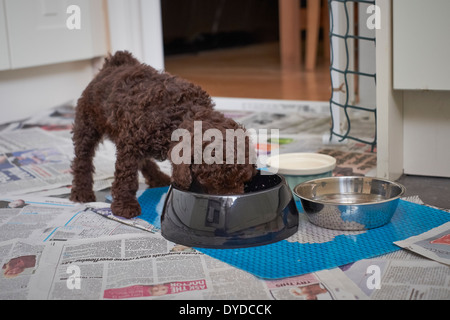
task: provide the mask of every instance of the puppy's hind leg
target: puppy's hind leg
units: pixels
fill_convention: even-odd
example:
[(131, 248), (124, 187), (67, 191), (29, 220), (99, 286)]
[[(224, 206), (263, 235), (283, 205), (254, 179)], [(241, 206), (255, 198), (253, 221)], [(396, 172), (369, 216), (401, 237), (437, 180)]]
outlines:
[(139, 168), (143, 175), (145, 179), (146, 183), (150, 188), (167, 186), (170, 184), (171, 180), (169, 176), (162, 172), (157, 164), (153, 159), (149, 158), (144, 158), (139, 164)]
[(70, 200), (77, 202), (90, 202), (95, 201), (95, 195), (93, 191), (93, 175), (95, 171), (93, 160), (95, 154), (95, 150), (102, 136), (94, 126), (88, 121), (84, 121), (89, 118), (78, 115), (75, 120), (73, 131), (73, 135), (74, 151), (75, 155), (71, 165), (73, 175), (73, 179)]

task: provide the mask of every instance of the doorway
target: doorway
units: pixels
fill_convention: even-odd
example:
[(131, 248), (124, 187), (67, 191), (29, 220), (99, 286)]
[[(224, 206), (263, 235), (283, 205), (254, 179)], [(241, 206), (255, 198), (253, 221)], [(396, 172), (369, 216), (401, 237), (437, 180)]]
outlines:
[[(323, 52), (323, 41), (319, 41), (316, 68), (308, 72), (303, 65), (299, 69), (287, 70), (282, 68), (280, 60), (278, 0), (161, 0), (161, 9), (164, 51), (164, 63), (166, 71), (182, 77), (199, 85), (214, 97), (299, 100), (304, 101), (328, 101), (331, 94), (331, 88), (329, 68), (329, 59)], [(304, 43), (307, 35), (299, 30), (299, 35)], [(325, 37), (321, 29), (320, 40)]]

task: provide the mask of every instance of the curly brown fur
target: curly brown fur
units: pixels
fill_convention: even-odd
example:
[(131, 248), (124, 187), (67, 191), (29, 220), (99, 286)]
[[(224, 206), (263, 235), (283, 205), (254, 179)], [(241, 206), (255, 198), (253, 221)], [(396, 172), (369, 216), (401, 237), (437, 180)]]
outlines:
[[(107, 137), (116, 144), (116, 162), (112, 191), (113, 201), (111, 208), (115, 215), (130, 218), (140, 214), (140, 206), (136, 198), (136, 192), (138, 188), (138, 169), (142, 172), (149, 186), (154, 187), (167, 185), (171, 182), (178, 187), (188, 190), (193, 184), (208, 193), (219, 194), (243, 193), (245, 183), (257, 173), (247, 151), (245, 164), (185, 164), (172, 164), (172, 178), (161, 172), (154, 160), (161, 161), (170, 158), (170, 154), (177, 142), (171, 140), (172, 131), (181, 128), (193, 133), (194, 121), (202, 121), (203, 129), (215, 128), (223, 132), (227, 129), (237, 129), (241, 128), (238, 124), (214, 109), (210, 96), (198, 86), (170, 74), (159, 72), (147, 65), (139, 63), (129, 52), (120, 51), (107, 58), (103, 67), (98, 74), (85, 89), (77, 104), (73, 133), (73, 139), (75, 156), (72, 163), (73, 182), (70, 200), (78, 202), (96, 201), (92, 188), (94, 168), (93, 163), (96, 147), (103, 137)], [(203, 148), (209, 143), (203, 141)]]

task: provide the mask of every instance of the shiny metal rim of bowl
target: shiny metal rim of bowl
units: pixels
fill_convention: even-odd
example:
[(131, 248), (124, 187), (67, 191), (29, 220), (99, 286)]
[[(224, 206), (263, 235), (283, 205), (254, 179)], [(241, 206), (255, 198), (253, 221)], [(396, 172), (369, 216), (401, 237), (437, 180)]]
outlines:
[[(294, 194), (301, 199), (328, 205), (371, 205), (381, 203), (389, 202), (399, 198), (405, 193), (406, 189), (402, 184), (385, 179), (372, 177), (350, 176), (345, 176), (341, 177), (328, 177), (309, 180), (301, 183), (294, 187)], [(352, 184), (353, 186), (355, 180), (361, 180), (363, 183), (361, 192), (356, 191), (344, 193), (347, 195), (374, 195), (371, 201), (359, 201), (355, 197), (355, 201), (339, 202), (339, 196), (343, 195), (343, 194), (341, 189), (335, 190), (334, 198), (318, 198), (317, 195), (307, 194), (302, 189), (314, 191), (313, 190), (317, 191), (317, 186), (321, 185), (323, 189), (327, 185), (325, 184), (333, 183), (340, 187), (344, 185), (343, 181), (349, 181), (348, 185)], [(380, 192), (376, 193), (373, 193), (372, 184), (373, 181), (378, 182), (382, 186), (388, 185), (397, 189), (395, 195), (384, 198), (375, 196), (382, 194)], [(323, 195), (329, 195), (329, 193), (323, 193)]]
[(368, 177), (333, 177), (310, 180), (297, 185), (294, 189), (294, 193), (300, 198), (303, 209), (309, 221), (318, 226), (330, 229), (359, 231), (371, 229), (385, 225), (390, 221), (396, 210), (400, 198), (406, 189), (402, 185), (388, 180)]
[(211, 194), (199, 192), (200, 191), (184, 190), (179, 188), (175, 185), (171, 185), (171, 189), (172, 188), (181, 192), (192, 195), (198, 198), (220, 199), (229, 198), (242, 198), (251, 197), (257, 194), (266, 193), (270, 191), (275, 189), (279, 189), (282, 184), (287, 184), (286, 178), (283, 175), (270, 172), (269, 171), (265, 172), (261, 171), (259, 175), (267, 176), (271, 176), (278, 180), (275, 185), (257, 191), (253, 191), (244, 193), (228, 194)]

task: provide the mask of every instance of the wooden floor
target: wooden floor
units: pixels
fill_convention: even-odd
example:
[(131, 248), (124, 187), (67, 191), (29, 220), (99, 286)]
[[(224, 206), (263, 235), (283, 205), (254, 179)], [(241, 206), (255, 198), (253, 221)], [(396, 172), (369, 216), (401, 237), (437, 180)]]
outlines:
[(330, 100), (331, 90), (329, 67), (329, 62), (320, 57), (315, 71), (311, 72), (304, 70), (283, 71), (280, 67), (279, 50), (278, 43), (268, 43), (236, 48), (216, 50), (194, 54), (171, 56), (165, 58), (165, 70), (175, 75), (178, 75), (199, 85), (213, 97), (232, 97), (266, 99), (282, 99), (295, 100), (326, 101)]

